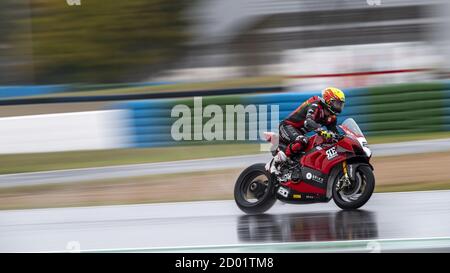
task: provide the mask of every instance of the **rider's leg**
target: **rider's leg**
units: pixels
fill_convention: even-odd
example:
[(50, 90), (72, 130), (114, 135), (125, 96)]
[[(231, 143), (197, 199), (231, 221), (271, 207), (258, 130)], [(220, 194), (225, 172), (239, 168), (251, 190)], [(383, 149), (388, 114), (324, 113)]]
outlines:
[(291, 125), (281, 124), (279, 130), (280, 128), (280, 138), (281, 138), (287, 143), (289, 143), (284, 151), (287, 157), (291, 158), (292, 156), (297, 155), (306, 147), (307, 143), (307, 138), (298, 130)]

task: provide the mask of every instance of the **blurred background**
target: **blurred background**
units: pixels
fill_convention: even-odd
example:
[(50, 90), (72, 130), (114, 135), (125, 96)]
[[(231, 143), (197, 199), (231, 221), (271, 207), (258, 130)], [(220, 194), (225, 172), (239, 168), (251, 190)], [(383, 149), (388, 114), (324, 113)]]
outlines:
[[(105, 1), (97, 0), (1, 0), (0, 5), (0, 174), (0, 209), (138, 203), (222, 199), (231, 199), (234, 182), (241, 170), (254, 159), (260, 162), (269, 154), (260, 152), (260, 141), (175, 141), (171, 135), (172, 124), (179, 118), (171, 116), (171, 108), (180, 104), (193, 108), (193, 97), (203, 97), (203, 105), (279, 105), (278, 119), (282, 119), (306, 99), (329, 85), (344, 89), (348, 99), (340, 121), (350, 116), (357, 121), (373, 146), (377, 191), (396, 191), (450, 188), (450, 176), (438, 167), (450, 163), (450, 63), (450, 5), (449, 1), (373, 0), (320, 0), (194, 0), (190, 1), (160, 0)], [(195, 167), (184, 168), (175, 161), (210, 158), (206, 163), (194, 163)], [(224, 163), (215, 157), (239, 156)], [(407, 141), (420, 141), (412, 145)], [(269, 122), (275, 117), (268, 115)]]

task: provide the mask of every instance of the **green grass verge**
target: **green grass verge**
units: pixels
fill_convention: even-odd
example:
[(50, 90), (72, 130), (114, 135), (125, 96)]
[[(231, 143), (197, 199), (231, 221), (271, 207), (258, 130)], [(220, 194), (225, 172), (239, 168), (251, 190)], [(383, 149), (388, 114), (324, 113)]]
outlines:
[(182, 160), (241, 155), (254, 154), (259, 153), (260, 147), (258, 144), (218, 144), (214, 145), (202, 145), (135, 149), (117, 149), (107, 150), (85, 151), (42, 153), (2, 155), (0, 155), (0, 174), (41, 171), (80, 168), (96, 167), (120, 165), (158, 162)]
[[(260, 148), (259, 144), (209, 144), (207, 145), (195, 145), (153, 148), (131, 149), (121, 149), (90, 151), (81, 151), (42, 153), (22, 154), (0, 155), (0, 174), (68, 169), (121, 165), (170, 161), (231, 156), (254, 154), (260, 153)], [(374, 144), (429, 139), (450, 138), (450, 132), (437, 132), (433, 133), (427, 133), (404, 135), (380, 136), (368, 137), (369, 145)]]
[(103, 89), (97, 90), (75, 91), (71, 92), (71, 91), (59, 93), (40, 95), (35, 97), (50, 97), (83, 96), (118, 95), (131, 94), (143, 94), (165, 92), (191, 91), (196, 90), (226, 89), (233, 88), (258, 87), (267, 86), (280, 86), (283, 80), (283, 76), (276, 75), (274, 76), (252, 77), (244, 78), (238, 78), (224, 81), (189, 83), (170, 84), (139, 87), (117, 88)]
[(368, 136), (367, 139), (369, 145), (374, 144), (388, 143), (399, 142), (409, 141), (426, 140), (446, 138), (450, 138), (450, 131), (446, 131), (442, 132), (433, 132), (406, 134), (408, 135), (401, 134), (397, 135), (377, 136)]

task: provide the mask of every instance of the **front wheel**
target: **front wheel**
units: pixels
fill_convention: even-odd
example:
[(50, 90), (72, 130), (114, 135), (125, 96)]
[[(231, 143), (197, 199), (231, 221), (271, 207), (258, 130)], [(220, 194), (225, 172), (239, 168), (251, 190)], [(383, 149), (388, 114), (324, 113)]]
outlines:
[(369, 166), (365, 165), (360, 165), (356, 171), (354, 180), (349, 183), (344, 183), (344, 175), (342, 171), (338, 174), (336, 179), (333, 184), (332, 192), (334, 203), (342, 209), (357, 209), (363, 206), (370, 198), (374, 190), (375, 184), (375, 178), (372, 170)]
[(270, 209), (276, 201), (276, 198), (274, 194), (274, 186), (269, 173), (265, 169), (265, 164), (254, 164), (244, 170), (239, 177), (236, 182), (234, 190), (234, 196), (237, 206), (243, 211), (248, 214), (258, 214), (263, 213)]

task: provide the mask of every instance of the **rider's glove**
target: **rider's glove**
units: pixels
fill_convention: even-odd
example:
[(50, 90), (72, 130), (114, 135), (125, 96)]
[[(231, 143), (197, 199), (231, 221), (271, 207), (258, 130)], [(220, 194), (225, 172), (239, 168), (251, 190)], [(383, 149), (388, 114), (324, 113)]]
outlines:
[(295, 142), (306, 144), (308, 143), (308, 138), (302, 135), (298, 136), (294, 141)]
[(318, 135), (322, 136), (326, 141), (330, 141), (334, 139), (336, 135), (332, 132), (327, 130), (320, 130), (316, 133), (318, 133)]

